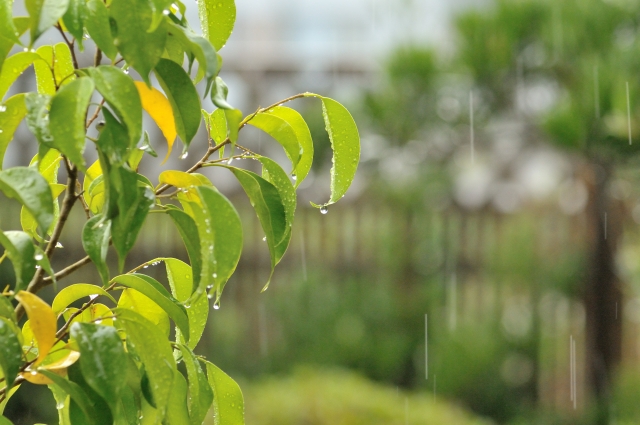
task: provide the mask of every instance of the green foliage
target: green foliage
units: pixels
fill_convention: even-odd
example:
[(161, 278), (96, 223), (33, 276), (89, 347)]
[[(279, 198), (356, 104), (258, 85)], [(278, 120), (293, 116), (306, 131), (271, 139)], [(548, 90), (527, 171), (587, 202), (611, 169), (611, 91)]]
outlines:
[[(201, 424), (212, 408), (218, 424), (244, 424), (244, 401), (238, 384), (218, 367), (193, 353), (205, 329), (211, 298), (218, 309), (223, 289), (236, 269), (242, 250), (243, 228), (234, 205), (198, 169), (211, 166), (225, 167), (240, 181), (252, 203), (268, 240), (272, 269), (280, 262), (289, 244), (296, 205), (295, 188), (309, 172), (313, 159), (313, 143), (305, 120), (296, 111), (280, 105), (294, 99), (315, 95), (322, 101), (326, 126), (334, 153), (330, 204), (342, 197), (353, 179), (360, 155), (358, 130), (348, 111), (336, 101), (316, 95), (298, 94), (245, 117), (227, 101), (228, 88), (219, 76), (221, 60), (218, 53), (231, 34), (236, 14), (233, 0), (197, 1), (204, 37), (189, 29), (184, 3), (164, 0), (26, 0), (29, 18), (12, 18), (10, 0), (0, 0), (0, 99), (4, 97), (20, 75), (32, 65), (37, 79), (33, 91), (15, 94), (0, 105), (0, 163), (18, 125), (25, 119), (38, 153), (28, 167), (20, 166), (0, 170), (0, 192), (21, 204), (21, 230), (0, 231), (0, 243), (14, 268), (15, 282), (0, 295), (0, 366), (5, 379), (0, 382), (0, 407), (24, 381), (48, 386), (58, 402), (60, 424), (162, 423), (173, 424)], [(170, 258), (152, 259), (123, 274), (126, 257), (133, 248), (141, 228), (150, 212), (162, 214), (177, 226), (192, 265)], [(182, 160), (194, 142), (203, 118), (210, 137), (206, 154), (186, 171), (168, 170), (148, 177), (137, 172), (139, 164), (156, 156), (143, 125), (143, 109), (153, 118), (166, 140), (169, 158), (176, 136), (183, 142)], [(74, 205), (82, 203), (87, 213), (80, 240), (88, 256), (56, 272), (48, 264)], [(239, 130), (248, 123), (265, 130), (283, 145), (293, 164), (290, 176), (275, 161), (240, 146)], [(98, 269), (100, 282), (73, 283), (57, 293), (51, 306), (35, 295), (40, 289), (90, 262)], [(139, 271), (157, 262), (165, 262), (169, 291), (163, 284)], [(54, 26), (65, 41), (28, 50), (39, 37)], [(6, 57), (27, 29), (31, 34), (25, 51)], [(114, 278), (107, 261), (111, 244), (118, 256), (119, 272)], [(95, 50), (93, 66), (78, 68), (78, 54)], [(262, 175), (236, 165), (243, 159), (255, 159), (262, 167)], [(201, 97), (210, 96), (219, 109), (210, 112), (201, 110)], [(87, 165), (84, 153), (95, 150), (99, 160)], [(59, 165), (64, 165), (66, 181), (58, 183)], [(195, 87), (203, 78), (207, 84), (203, 94)], [(150, 77), (152, 71), (160, 86), (152, 87)], [(20, 329), (19, 322), (25, 312), (29, 320)], [(172, 337), (169, 329), (171, 321), (177, 327)], [(226, 156), (224, 146), (232, 146)], [(218, 151), (220, 159), (210, 159)]]

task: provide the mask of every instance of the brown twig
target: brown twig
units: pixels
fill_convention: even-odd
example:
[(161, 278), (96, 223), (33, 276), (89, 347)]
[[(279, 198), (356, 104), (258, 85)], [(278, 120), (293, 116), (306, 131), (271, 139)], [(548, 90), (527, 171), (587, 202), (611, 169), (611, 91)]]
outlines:
[(105, 102), (105, 99), (103, 98), (100, 103), (96, 108), (93, 115), (89, 119), (86, 124), (86, 128), (88, 128), (97, 118)]
[(65, 42), (68, 46), (71, 52), (73, 63), (75, 69), (79, 69), (78, 63), (75, 52), (75, 49), (74, 45), (75, 39), (73, 41), (69, 41), (69, 40), (59, 24), (55, 24), (57, 25), (55, 26), (58, 30), (63, 38)]

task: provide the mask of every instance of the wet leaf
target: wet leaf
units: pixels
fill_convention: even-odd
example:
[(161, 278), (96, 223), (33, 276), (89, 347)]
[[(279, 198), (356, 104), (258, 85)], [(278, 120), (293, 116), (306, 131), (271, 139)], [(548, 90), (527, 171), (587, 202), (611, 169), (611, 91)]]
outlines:
[(268, 134), (280, 144), (282, 145), (288, 157), (292, 164), (292, 169), (295, 170), (300, 160), (300, 155), (302, 151), (302, 147), (298, 140), (297, 135), (292, 126), (285, 120), (273, 114), (259, 113), (252, 118), (248, 123), (253, 126), (262, 130)]
[(25, 95), (24, 102), (27, 110), (26, 121), (29, 129), (34, 135), (39, 143), (48, 147), (53, 140), (50, 132), (48, 114), (49, 105), (51, 100), (51, 96), (31, 92)]
[(214, 414), (219, 424), (240, 425), (244, 425), (244, 401), (241, 389), (235, 381), (224, 372), (212, 363), (205, 361), (207, 372), (209, 382), (214, 393), (214, 403), (213, 401)]
[(54, 299), (52, 305), (52, 310), (56, 315), (60, 313), (72, 303), (84, 297), (91, 297), (104, 296), (110, 299), (115, 305), (116, 301), (112, 296), (102, 288), (96, 285), (79, 283), (77, 284), (73, 284), (61, 290)]
[(216, 50), (220, 50), (226, 43), (232, 32), (236, 17), (236, 8), (234, 0), (198, 0), (198, 11), (202, 30), (205, 37), (207, 37)]
[(193, 425), (201, 425), (213, 401), (214, 395), (205, 373), (202, 369), (195, 355), (188, 347), (181, 345), (180, 348), (187, 372), (189, 387), (189, 411), (190, 423)]
[(158, 27), (155, 31), (147, 32), (152, 25), (153, 13), (150, 1), (144, 0), (112, 0), (110, 8), (111, 16), (115, 21), (117, 29), (114, 42), (117, 46), (119, 51), (128, 64), (136, 70), (147, 84), (150, 84), (149, 74), (159, 61), (164, 51), (167, 32)]
[(177, 135), (173, 110), (171, 104), (164, 94), (154, 88), (149, 88), (146, 84), (139, 82), (134, 82), (139, 93), (143, 108), (151, 117), (156, 123), (161, 130), (167, 142), (168, 146), (167, 154), (163, 162), (166, 162), (172, 150), (173, 144)]
[(27, 233), (19, 231), (8, 231), (6, 232), (0, 232), (0, 243), (5, 249), (6, 254), (13, 264), (16, 280), (14, 291), (25, 289), (35, 274), (37, 261), (35, 260), (36, 254), (35, 247), (31, 238)]
[(94, 68), (89, 68), (84, 71), (93, 79), (96, 88), (104, 98), (121, 123), (125, 125), (129, 138), (128, 146), (133, 149), (140, 139), (142, 134), (142, 104), (136, 86), (131, 78), (120, 69), (112, 66), (103, 66), (105, 65)]
[(145, 368), (152, 394), (160, 419), (165, 417), (170, 394), (174, 378), (174, 374), (178, 373), (173, 356), (170, 343), (158, 328), (139, 314), (127, 309), (116, 309), (116, 313), (126, 332), (128, 342), (135, 350)]
[[(183, 58), (185, 52), (191, 57), (195, 57), (198, 61), (203, 76), (208, 80), (218, 74), (218, 57), (215, 49), (207, 39), (196, 34), (189, 28), (182, 27), (167, 20), (167, 29), (175, 41), (180, 47), (181, 52), (180, 57)], [(182, 61), (173, 61), (182, 66)]]
[[(228, 133), (226, 117), (223, 109), (217, 109), (210, 114), (203, 110), (202, 109), (202, 113), (209, 136), (215, 143), (217, 145), (223, 142), (227, 137)], [(221, 150), (221, 158), (224, 151), (224, 146)]]
[(4, 109), (0, 111), (0, 127), (3, 131), (0, 134), (0, 171), (2, 168), (4, 157), (8, 146), (11, 141), (18, 126), (26, 114), (25, 95), (21, 93), (11, 97), (5, 101), (2, 105)]
[[(179, 260), (171, 258), (164, 259), (169, 283), (173, 296), (178, 300), (182, 302), (187, 302), (193, 291), (193, 277), (192, 268), (185, 263)], [(194, 349), (201, 337), (207, 322), (209, 311), (208, 301), (206, 297), (202, 297), (195, 302), (191, 306), (187, 311), (190, 332), (188, 346)], [(184, 342), (184, 338), (182, 338), (179, 328), (176, 328), (176, 341), (180, 342)]]
[(216, 295), (216, 303), (219, 303), (221, 294), (226, 283), (235, 270), (242, 252), (243, 240), (242, 224), (235, 208), (228, 199), (214, 188), (204, 187), (198, 187), (197, 191), (201, 201), (206, 222), (198, 224), (213, 234), (213, 255), (203, 259), (203, 261), (213, 261), (209, 268)]
[(23, 306), (29, 319), (30, 326), (38, 346), (38, 357), (35, 365), (41, 363), (46, 357), (55, 341), (56, 336), (56, 317), (50, 306), (34, 294), (25, 291), (21, 291), (16, 294), (16, 298)]
[(20, 43), (18, 32), (12, 18), (13, 14), (12, 10), (13, 8), (13, 0), (0, 0), (0, 36), (1, 36), (9, 40), (13, 43)]
[(69, 5), (66, 12), (63, 16), (63, 22), (67, 29), (73, 36), (76, 40), (81, 51), (83, 50), (83, 44), (82, 46), (84, 31), (84, 22), (87, 10), (86, 0), (69, 0)]
[(56, 92), (56, 86), (60, 86), (68, 84), (76, 79), (75, 71), (70, 50), (66, 43), (56, 43), (58, 44), (41, 46), (36, 52), (42, 59), (34, 62), (34, 70), (35, 70), (38, 93), (53, 96)]
[(54, 25), (63, 16), (67, 9), (69, 4), (69, 0), (25, 0), (25, 5), (30, 17), (31, 41), (31, 46), (40, 36), (40, 35)]
[[(74, 364), (78, 360), (80, 356), (79, 352), (66, 349), (61, 349), (55, 348), (65, 343), (59, 342), (54, 349), (56, 352), (55, 356), (48, 356), (46, 360), (35, 370), (28, 370), (22, 373), (21, 376), (31, 383), (38, 385), (49, 385), (54, 382), (47, 376), (41, 373), (44, 370), (54, 373), (59, 376), (65, 376), (67, 368)], [(55, 359), (51, 359), (51, 357), (55, 357)]]
[(174, 295), (181, 301), (186, 301), (198, 286), (200, 279), (202, 267), (201, 245), (197, 225), (193, 218), (188, 214), (174, 206), (167, 206), (166, 213), (170, 216), (177, 228), (185, 245), (191, 263), (193, 268), (193, 282), (189, 289), (189, 294), (185, 297)]
[[(358, 165), (360, 157), (360, 140), (357, 127), (351, 115), (345, 107), (338, 102), (332, 99), (313, 94), (307, 94), (307, 96), (317, 97), (321, 99), (323, 108), (323, 115), (326, 127), (334, 154), (333, 157), (333, 166), (331, 170), (331, 193), (330, 200), (323, 205), (329, 205), (338, 201), (346, 192), (354, 178)], [(316, 207), (321, 207), (319, 205), (312, 203)]]
[(82, 233), (82, 244), (85, 251), (95, 265), (101, 277), (104, 286), (106, 286), (109, 280), (109, 271), (106, 260), (109, 246), (111, 223), (110, 221), (104, 221), (102, 216), (98, 215), (93, 217), (85, 223)]
[(184, 335), (189, 335), (189, 321), (186, 310), (183, 305), (170, 294), (161, 284), (151, 277), (140, 274), (131, 274), (118, 276), (112, 279), (112, 282), (116, 282), (127, 287), (137, 290), (152, 300), (166, 312), (181, 330)]
[(117, 48), (114, 43), (109, 20), (109, 12), (105, 4), (102, 0), (89, 0), (87, 3), (87, 13), (85, 25), (88, 33), (91, 38), (95, 43), (109, 59), (114, 60), (117, 54)]
[(16, 199), (33, 215), (41, 229), (46, 232), (54, 219), (53, 210), (53, 199), (51, 190), (48, 183), (37, 170), (27, 167), (14, 167), (0, 172), (0, 189), (7, 197)]
[(189, 173), (177, 170), (166, 170), (161, 173), (158, 178), (160, 183), (170, 185), (181, 189), (185, 189), (197, 186), (205, 185), (212, 186), (212, 183), (203, 175), (196, 173)]
[(168, 314), (155, 302), (140, 292), (133, 289), (129, 289), (125, 288), (122, 293), (118, 301), (118, 307), (132, 310), (141, 315), (158, 327), (167, 338), (170, 330), (170, 324)]
[(97, 414), (94, 409), (92, 401), (86, 393), (77, 383), (69, 381), (53, 372), (42, 369), (41, 373), (48, 378), (66, 393), (70, 396), (72, 401), (75, 402), (82, 412), (84, 416), (84, 423), (91, 424), (95, 424), (94, 419)]
[(94, 83), (90, 78), (82, 77), (60, 88), (51, 102), (50, 115), (50, 128), (53, 138), (54, 146), (65, 155), (82, 170), (86, 169), (83, 155), (85, 144), (85, 116), (90, 99), (94, 89)]
[(36, 61), (41, 61), (42, 59), (36, 52), (20, 52), (11, 56), (5, 60), (0, 73), (0, 99), (4, 98), (4, 97), (11, 86), (24, 71)]
[(0, 317), (0, 365), (5, 379), (3, 386), (7, 386), (6, 390), (10, 389), (13, 385), (13, 383), (19, 372), (22, 362), (22, 348), (14, 327), (6, 318)]
[(79, 364), (87, 384), (109, 404), (114, 415), (117, 410), (117, 402), (121, 390), (126, 384), (127, 369), (123, 367), (127, 361), (122, 342), (116, 329), (112, 327), (86, 323), (74, 323), (70, 329), (70, 336), (76, 341), (81, 355)]
[(296, 138), (301, 148), (300, 159), (292, 174), (296, 176), (295, 187), (299, 186), (309, 173), (313, 162), (314, 150), (311, 134), (307, 124), (302, 115), (293, 109), (282, 106), (278, 106), (263, 114), (273, 115), (283, 120), (289, 124), (296, 134)]
[(184, 377), (181, 373), (177, 372), (174, 376), (165, 420), (168, 425), (181, 425), (190, 423), (189, 413), (187, 405), (187, 383)]
[(186, 151), (191, 141), (198, 131), (200, 124), (200, 111), (201, 109), (199, 96), (188, 74), (183, 70), (181, 66), (170, 60), (161, 58), (155, 68), (155, 74), (167, 97), (172, 107), (176, 130), (184, 144), (184, 151)]

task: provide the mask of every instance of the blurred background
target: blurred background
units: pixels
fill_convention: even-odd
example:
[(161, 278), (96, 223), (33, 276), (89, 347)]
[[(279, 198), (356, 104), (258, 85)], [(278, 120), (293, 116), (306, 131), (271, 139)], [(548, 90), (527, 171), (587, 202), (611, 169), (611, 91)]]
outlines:
[[(237, 28), (222, 53), (225, 61), (221, 75), (230, 87), (230, 101), (246, 113), (305, 90), (333, 97), (353, 111), (362, 139), (362, 164), (348, 195), (324, 216), (307, 204), (327, 197), (331, 154), (318, 103), (303, 98), (291, 104), (309, 120), (318, 160), (301, 189), (291, 246), (266, 293), (259, 293), (269, 274), (269, 256), (257, 219), (237, 184), (224, 174), (205, 171), (237, 205), (245, 226), (245, 251), (237, 272), (227, 286), (220, 310), (213, 311), (198, 350), (240, 382), (244, 391), (248, 425), (508, 424), (640, 424), (640, 160), (640, 1), (634, 0), (237, 0)], [(152, 215), (127, 262), (131, 267), (158, 256), (187, 257), (178, 235), (168, 218)], [(27, 383), (6, 407), (16, 424), (56, 423), (54, 399)], [(83, 255), (78, 242), (81, 224), (67, 228), (53, 266), (60, 268)], [(251, 127), (241, 132), (241, 143), (286, 162), (280, 146)], [(6, 164), (25, 164), (35, 154), (25, 124), (8, 150)], [(176, 153), (167, 164), (148, 156), (141, 166), (153, 178), (163, 169), (189, 167)], [(2, 199), (3, 228), (19, 228), (18, 206)], [(99, 282), (91, 265), (59, 283)], [(188, 159), (198, 158), (206, 143), (203, 127)], [(13, 279), (11, 264), (0, 264), (0, 287)], [(33, 76), (26, 72), (14, 91), (32, 90)], [(149, 119), (159, 156), (164, 157), (162, 136)], [(148, 272), (165, 281), (161, 266)], [(193, 1), (188, 0), (193, 22), (197, 22)], [(51, 287), (42, 296), (53, 298)]]

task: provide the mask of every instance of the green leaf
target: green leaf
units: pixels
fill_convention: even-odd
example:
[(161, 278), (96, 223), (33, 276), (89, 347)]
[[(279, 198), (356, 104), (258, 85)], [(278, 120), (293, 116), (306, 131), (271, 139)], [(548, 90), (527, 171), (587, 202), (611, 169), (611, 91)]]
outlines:
[(165, 10), (169, 9), (171, 5), (173, 0), (150, 0), (150, 4), (152, 8), (153, 12), (153, 16), (151, 25), (147, 31), (154, 31), (164, 19), (165, 14)]
[(202, 29), (204, 36), (209, 40), (216, 50), (220, 50), (226, 43), (233, 30), (236, 17), (236, 8), (234, 0), (198, 0), (198, 11)]
[(242, 252), (243, 240), (242, 226), (239, 215), (231, 202), (214, 188), (202, 186), (196, 189), (201, 200), (206, 223), (200, 223), (201, 227), (209, 225), (214, 238), (213, 245), (213, 254), (208, 261), (214, 261), (209, 268), (212, 274), (216, 296), (216, 305), (219, 305), (220, 296), (226, 283), (235, 270)]
[[(209, 136), (215, 143), (217, 145), (223, 142), (227, 137), (228, 133), (226, 117), (223, 109), (217, 109), (210, 114), (203, 110), (202, 109), (202, 113)], [(220, 150), (223, 152), (224, 147)]]
[(129, 288), (123, 290), (118, 302), (118, 307), (130, 309), (143, 316), (143, 317), (151, 322), (167, 337), (169, 336), (170, 328), (170, 321), (166, 312), (152, 300), (140, 292)]
[(74, 323), (70, 329), (70, 336), (75, 340), (81, 354), (79, 362), (82, 373), (88, 385), (106, 401), (110, 406), (114, 416), (117, 410), (117, 403), (120, 393), (126, 382), (127, 369), (123, 367), (127, 360), (123, 345), (117, 330), (110, 326), (105, 326), (87, 323)]
[(109, 20), (109, 12), (105, 4), (102, 0), (89, 0), (87, 3), (87, 14), (85, 24), (87, 31), (91, 38), (107, 57), (113, 61), (117, 55), (117, 51), (111, 31), (111, 26)]
[(31, 45), (33, 45), (37, 38), (48, 29), (54, 25), (65, 13), (69, 4), (69, 0), (25, 0), (26, 7), (30, 17), (31, 39)]
[[(180, 50), (183, 52), (180, 56), (182, 59), (185, 51), (190, 57), (194, 57), (197, 59), (204, 76), (209, 79), (217, 75), (219, 70), (217, 52), (207, 39), (196, 34), (190, 29), (178, 25), (172, 22), (167, 20), (167, 29), (171, 37), (180, 46)], [(182, 61), (173, 61), (182, 66)]]
[(0, 317), (3, 317), (9, 319), (17, 324), (17, 318), (15, 314), (14, 307), (7, 297), (3, 296), (0, 296)]
[(13, 385), (14, 380), (17, 376), (22, 364), (22, 347), (14, 328), (7, 318), (0, 317), (0, 366), (4, 374), (6, 390), (9, 390)]
[(189, 321), (186, 308), (167, 291), (161, 284), (151, 277), (139, 274), (131, 274), (118, 276), (112, 279), (112, 282), (116, 282), (127, 287), (134, 289), (145, 295), (157, 304), (171, 317), (184, 335), (189, 336)]
[(18, 30), (17, 30), (13, 20), (13, 11), (12, 13), (13, 5), (13, 0), (0, 0), (0, 36), (1, 36), (9, 40), (13, 43), (20, 43)]
[[(181, 302), (186, 302), (192, 294), (193, 280), (194, 275), (191, 268), (185, 263), (179, 260), (171, 258), (164, 259), (169, 283), (173, 296)], [(209, 311), (208, 301), (206, 297), (202, 297), (195, 301), (187, 311), (189, 322), (189, 328), (190, 334), (188, 340), (188, 346), (194, 349), (201, 337), (207, 322)], [(180, 329), (176, 327), (176, 341), (182, 342), (185, 340), (181, 336)]]
[(219, 108), (228, 110), (235, 109), (227, 102), (228, 90), (228, 86), (224, 82), (221, 77), (217, 76), (212, 82), (213, 86), (211, 89), (211, 99), (215, 106)]
[(84, 21), (87, 13), (87, 9), (86, 0), (69, 0), (69, 5), (66, 12), (63, 16), (63, 22), (67, 29), (73, 36), (77, 42), (81, 51), (83, 50)]
[(93, 217), (85, 223), (82, 233), (82, 244), (85, 251), (96, 267), (102, 280), (104, 286), (106, 286), (109, 280), (109, 270), (106, 261), (108, 251), (110, 236), (111, 222), (107, 220), (105, 221), (101, 215), (98, 215)]
[(27, 126), (34, 135), (39, 143), (49, 147), (54, 138), (51, 136), (48, 115), (49, 105), (51, 101), (51, 96), (30, 92), (25, 95), (24, 102), (27, 110), (26, 117)]
[(198, 285), (200, 278), (202, 267), (202, 258), (200, 248), (200, 239), (197, 226), (193, 218), (183, 211), (174, 206), (167, 205), (166, 213), (170, 216), (177, 228), (181, 236), (187, 250), (188, 255), (193, 268), (193, 282), (189, 288), (189, 294), (185, 297), (173, 295), (181, 301), (186, 301)]
[(182, 353), (188, 377), (190, 398), (189, 403), (189, 411), (190, 423), (193, 425), (201, 425), (213, 401), (214, 395), (206, 376), (193, 352), (186, 346), (180, 344), (180, 349)]
[(264, 113), (265, 114), (272, 115), (281, 119), (288, 123), (295, 132), (297, 141), (302, 149), (299, 161), (293, 172), (296, 180), (295, 187), (298, 187), (308, 174), (312, 165), (314, 153), (313, 143), (310, 131), (306, 122), (300, 113), (293, 109), (283, 106), (278, 106)]
[(79, 283), (77, 284), (73, 284), (61, 290), (54, 299), (52, 305), (52, 310), (56, 315), (60, 313), (72, 303), (81, 298), (86, 297), (95, 297), (99, 295), (107, 297), (115, 304), (116, 302), (112, 296), (102, 288), (96, 285)]
[(271, 272), (268, 280), (263, 289), (264, 291), (268, 286), (275, 267), (279, 261), (277, 247), (285, 238), (289, 232), (289, 228), (287, 222), (284, 204), (277, 188), (271, 183), (263, 178), (252, 172), (238, 168), (225, 166), (235, 175), (249, 198), (251, 203), (255, 210), (263, 230), (265, 234), (270, 253), (271, 263)]
[(34, 66), (36, 77), (37, 89), (40, 94), (54, 95), (56, 91), (56, 86), (60, 86), (68, 84), (76, 79), (75, 71), (70, 49), (66, 43), (56, 43), (58, 44), (41, 46), (36, 52), (43, 59), (34, 62)]
[(47, 377), (56, 384), (56, 385), (70, 396), (72, 401), (76, 403), (84, 415), (84, 423), (91, 424), (95, 424), (94, 418), (97, 418), (96, 413), (91, 400), (85, 391), (76, 383), (63, 378), (55, 373), (43, 369), (43, 370), (38, 371)]
[(90, 78), (82, 77), (60, 88), (52, 100), (50, 110), (50, 128), (55, 147), (64, 154), (83, 171), (87, 168), (83, 156), (85, 144), (85, 117), (88, 105), (94, 89), (94, 83)]
[(231, 151), (233, 154), (233, 150), (238, 139), (238, 134), (240, 122), (242, 121), (242, 112), (237, 109), (224, 109), (224, 113), (226, 118), (229, 134), (228, 136), (231, 142)]
[(287, 175), (281, 167), (274, 161), (269, 158), (260, 156), (256, 158), (263, 164), (263, 177), (273, 184), (277, 190), (283, 203), (287, 225), (286, 235), (280, 243), (276, 245), (275, 249), (276, 253), (276, 264), (279, 263), (287, 249), (290, 241), (297, 200), (295, 189), (291, 183)]
[(176, 126), (176, 131), (184, 143), (184, 147), (183, 151), (186, 151), (191, 141), (196, 134), (200, 125), (200, 111), (201, 109), (199, 96), (189, 76), (181, 66), (170, 60), (166, 59), (160, 59), (155, 69), (155, 73), (172, 107)]
[[(347, 109), (338, 102), (332, 99), (309, 93), (305, 96), (317, 97), (321, 99), (323, 108), (323, 116), (334, 154), (333, 157), (333, 166), (331, 170), (331, 193), (330, 200), (324, 206), (332, 204), (342, 198), (351, 184), (355, 175), (358, 166), (360, 155), (360, 140), (358, 130), (353, 118)], [(312, 203), (312, 205), (319, 208), (319, 205)]]
[(22, 120), (26, 114), (25, 95), (21, 93), (7, 99), (2, 105), (0, 109), (0, 127), (3, 131), (0, 134), (0, 170), (1, 170), (4, 157), (8, 146), (11, 141), (16, 130)]
[(132, 79), (120, 69), (112, 66), (100, 66), (96, 68), (89, 68), (85, 71), (93, 79), (96, 88), (105, 99), (107, 103), (113, 110), (120, 121), (125, 124), (129, 137), (129, 145), (132, 149), (138, 142), (142, 134), (142, 105), (138, 91)]
[(264, 131), (284, 147), (285, 152), (292, 163), (292, 169), (295, 170), (300, 160), (300, 155), (302, 151), (302, 147), (298, 140), (297, 135), (292, 126), (285, 120), (276, 115), (264, 113), (258, 113), (247, 123)]
[(13, 423), (7, 418), (3, 416), (0, 416), (0, 425), (13, 425)]
[(0, 73), (0, 99), (4, 98), (4, 97), (11, 86), (24, 71), (36, 61), (41, 61), (42, 59), (36, 52), (21, 52), (13, 55), (6, 59)]
[[(84, 392), (88, 396), (96, 416), (92, 418), (96, 425), (113, 425), (113, 419), (110, 408), (105, 400), (88, 385), (79, 364), (75, 363), (67, 369), (68, 377), (70, 381), (76, 383)], [(70, 419), (73, 424), (83, 424), (87, 422), (83, 419), (84, 414), (72, 396), (70, 407)]]
[(145, 368), (157, 410), (161, 420), (165, 416), (174, 376), (178, 373), (173, 356), (170, 343), (158, 328), (139, 314), (133, 311), (121, 308), (114, 310), (118, 317), (118, 323), (122, 323), (127, 335), (128, 342), (135, 350)]
[(0, 243), (4, 247), (8, 257), (11, 261), (14, 267), (16, 282), (14, 290), (16, 292), (25, 288), (34, 276), (37, 262), (35, 247), (31, 238), (27, 233), (19, 231), (8, 231), (6, 232), (0, 232)]
[(127, 128), (120, 123), (106, 107), (102, 107), (102, 112), (105, 124), (100, 132), (97, 143), (99, 149), (109, 160), (112, 166), (119, 167), (125, 163), (129, 157), (131, 148), (129, 136), (127, 132)]
[(209, 382), (214, 393), (214, 399), (213, 406), (216, 423), (228, 425), (244, 425), (244, 401), (241, 389), (235, 381), (224, 372), (212, 363), (205, 361), (207, 372)]
[(53, 212), (53, 198), (49, 185), (42, 175), (35, 169), (26, 167), (14, 167), (0, 172), (0, 188), (8, 198), (16, 199), (33, 215), (41, 229), (45, 232), (49, 229), (54, 217)]
[(114, 42), (117, 46), (119, 51), (128, 64), (138, 71), (144, 81), (150, 84), (149, 73), (156, 65), (163, 54), (166, 38), (166, 31), (159, 28), (151, 32), (147, 30), (152, 27), (153, 13), (149, 0), (112, 0), (110, 8), (111, 16), (115, 21), (117, 29)]
[(167, 413), (165, 421), (167, 425), (185, 425), (190, 423), (189, 413), (187, 405), (187, 383), (184, 377), (181, 373), (178, 372), (174, 374), (174, 378), (171, 389), (171, 392), (167, 409)]

